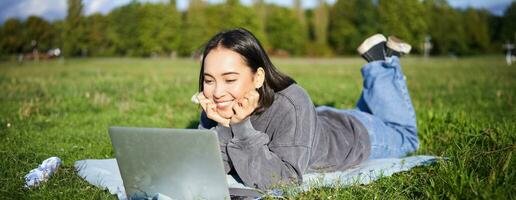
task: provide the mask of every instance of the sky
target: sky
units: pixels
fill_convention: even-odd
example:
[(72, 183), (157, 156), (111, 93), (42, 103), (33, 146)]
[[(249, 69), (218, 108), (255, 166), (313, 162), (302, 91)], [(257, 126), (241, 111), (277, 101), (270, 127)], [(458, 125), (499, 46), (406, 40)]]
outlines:
[[(34, 15), (39, 16), (51, 21), (55, 20), (62, 19), (66, 16), (67, 0), (0, 0), (0, 23), (2, 23), (9, 18), (13, 18), (25, 19), (29, 16)], [(488, 10), (495, 15), (502, 15), (505, 10), (514, 0), (448, 0), (450, 5), (456, 8), (461, 8), (461, 9), (470, 7), (477, 8), (483, 8)], [(114, 8), (124, 5), (132, 0), (83, 0), (85, 14), (90, 15), (94, 13), (100, 13), (105, 14)], [(284, 6), (291, 6), (294, 0), (264, 0), (269, 3), (273, 3)], [(317, 4), (317, 0), (302, 0), (304, 8), (313, 8)], [(177, 0), (177, 8), (184, 11), (188, 5), (188, 0)], [(168, 2), (168, 0), (137, 0), (141, 2)], [(249, 6), (253, 0), (241, 0), (242, 3)], [(211, 3), (219, 3), (225, 0), (207, 0)], [(331, 4), (332, 4), (337, 0), (325, 0)]]

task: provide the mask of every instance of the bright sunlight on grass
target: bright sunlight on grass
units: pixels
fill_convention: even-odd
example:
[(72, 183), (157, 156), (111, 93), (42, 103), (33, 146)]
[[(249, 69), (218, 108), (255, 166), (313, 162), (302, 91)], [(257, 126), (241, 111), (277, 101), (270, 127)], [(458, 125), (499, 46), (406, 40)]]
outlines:
[[(101, 159), (114, 157), (107, 131), (109, 126), (168, 127), (179, 128), (196, 127), (200, 109), (189, 101), (198, 84), (198, 64), (192, 60), (112, 58), (95, 58), (22, 63), (6, 62), (0, 63), (0, 196), (5, 199), (116, 199), (107, 192), (92, 186), (77, 176), (73, 167), (75, 161), (85, 159)], [(450, 159), (425, 167), (421, 167), (377, 181), (373, 184), (334, 189), (330, 188), (314, 190), (288, 198), (297, 199), (470, 199), (513, 199), (516, 192), (516, 164), (514, 159), (516, 135), (516, 66), (507, 66), (501, 57), (477, 57), (461, 59), (437, 58), (426, 60), (419, 58), (403, 58), (402, 62), (417, 115), (421, 145), (416, 154), (443, 156)], [(315, 104), (346, 108), (352, 108), (361, 90), (360, 66), (365, 62), (357, 58), (319, 59), (300, 58), (296, 59), (277, 59), (273, 61), (277, 67), (291, 76), (308, 91)], [(59, 156), (64, 162), (57, 174), (39, 188), (27, 190), (23, 188), (23, 176), (49, 156)]]

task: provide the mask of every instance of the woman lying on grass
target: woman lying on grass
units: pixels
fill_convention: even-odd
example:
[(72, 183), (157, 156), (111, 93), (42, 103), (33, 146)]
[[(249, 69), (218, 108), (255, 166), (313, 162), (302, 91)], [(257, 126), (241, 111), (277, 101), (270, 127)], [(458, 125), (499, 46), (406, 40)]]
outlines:
[(315, 107), (306, 91), (291, 78), (277, 70), (255, 36), (245, 29), (235, 29), (219, 33), (210, 40), (204, 49), (199, 79), (199, 93), (196, 97), (202, 108), (199, 129), (214, 129), (218, 134), (226, 173), (237, 176), (246, 186), (264, 189), (280, 184), (291, 183), (302, 183), (302, 174), (314, 172), (328, 172), (347, 169), (368, 159), (392, 157), (401, 157), (418, 149), (418, 141), (415, 115), (399, 62), (399, 55), (410, 51), (410, 45), (390, 36), (388, 41), (383, 35), (377, 34), (364, 41), (358, 49), (359, 53), (369, 62), (361, 68), (364, 81), (362, 94), (355, 109), (344, 110), (327, 107)]

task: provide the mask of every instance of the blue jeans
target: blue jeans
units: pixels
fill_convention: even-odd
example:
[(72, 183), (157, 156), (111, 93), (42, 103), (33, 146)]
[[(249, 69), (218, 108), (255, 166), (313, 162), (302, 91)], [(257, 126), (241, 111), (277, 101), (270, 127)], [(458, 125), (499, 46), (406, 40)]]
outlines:
[(371, 144), (371, 154), (369, 159), (383, 158), (402, 157), (411, 152), (417, 150), (419, 143), (417, 133), (416, 117), (407, 88), (405, 79), (403, 75), (398, 57), (393, 56), (383, 61), (376, 61), (368, 63), (362, 67), (361, 72), (364, 80), (362, 93), (358, 101), (355, 109), (344, 110), (327, 107), (320, 107), (316, 109), (334, 109), (338, 111), (352, 115), (362, 123), (368, 131)]

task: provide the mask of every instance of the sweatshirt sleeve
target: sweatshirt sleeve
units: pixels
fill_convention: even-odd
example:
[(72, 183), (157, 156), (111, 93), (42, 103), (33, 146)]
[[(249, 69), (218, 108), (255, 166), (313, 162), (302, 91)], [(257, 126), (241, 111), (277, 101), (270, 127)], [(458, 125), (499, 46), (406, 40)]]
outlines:
[(230, 125), (232, 131), (234, 136), (227, 145), (228, 154), (235, 170), (246, 186), (262, 189), (266, 189), (281, 184), (302, 183), (302, 175), (308, 166), (310, 155), (310, 149), (314, 127), (312, 115), (316, 112), (300, 110), (293, 106), (281, 115), (276, 117), (277, 121), (277, 128), (271, 141), (268, 134), (255, 130), (249, 118), (237, 124)]
[(229, 141), (232, 137), (232, 135), (231, 131), (229, 127), (225, 127), (212, 120), (208, 118), (207, 117), (204, 111), (202, 111), (199, 124), (198, 129), (208, 129), (216, 131), (218, 137), (222, 158), (225, 171), (226, 175), (228, 173), (232, 167), (231, 161), (229, 159), (227, 153), (227, 146)]

